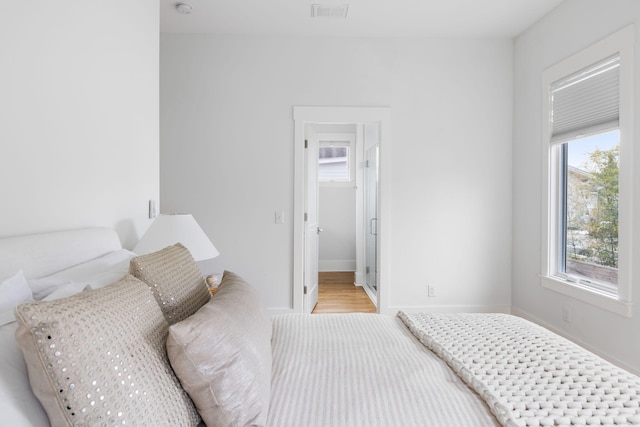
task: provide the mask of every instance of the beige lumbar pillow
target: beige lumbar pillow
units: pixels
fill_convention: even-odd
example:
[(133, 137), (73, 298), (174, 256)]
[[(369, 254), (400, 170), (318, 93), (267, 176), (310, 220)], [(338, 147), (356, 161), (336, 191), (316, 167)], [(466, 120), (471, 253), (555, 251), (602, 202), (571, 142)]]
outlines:
[(116, 283), (100, 289), (85, 291), (70, 297), (53, 301), (24, 304), (16, 308), (16, 317), (19, 324), (16, 337), (25, 359), (32, 390), (43, 406), (53, 426), (72, 425), (146, 425), (196, 426), (200, 419), (189, 397), (181, 387), (170, 366), (165, 348), (168, 325), (148, 286), (128, 274)]
[(170, 327), (167, 348), (171, 363), (185, 390), (189, 393), (205, 423), (211, 426), (265, 426), (269, 406), (271, 385), (271, 319), (255, 291), (237, 275), (226, 271), (217, 292), (210, 301), (191, 317)]
[(190, 253), (184, 246), (179, 243), (153, 253), (132, 258), (130, 262), (130, 274), (145, 282), (151, 288), (158, 303), (170, 326), (188, 317), (209, 301), (211, 295), (200, 270)]

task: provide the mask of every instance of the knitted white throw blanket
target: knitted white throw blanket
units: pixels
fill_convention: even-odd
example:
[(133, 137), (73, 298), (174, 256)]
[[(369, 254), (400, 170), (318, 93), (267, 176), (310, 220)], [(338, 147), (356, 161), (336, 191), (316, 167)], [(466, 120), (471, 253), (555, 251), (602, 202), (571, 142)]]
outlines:
[(439, 356), (474, 390), (484, 399), (500, 423), (508, 427), (522, 426), (625, 425), (640, 425), (640, 378), (621, 369), (565, 339), (539, 326), (518, 317), (501, 314), (410, 314), (399, 312), (399, 316), (415, 336), (427, 347)]

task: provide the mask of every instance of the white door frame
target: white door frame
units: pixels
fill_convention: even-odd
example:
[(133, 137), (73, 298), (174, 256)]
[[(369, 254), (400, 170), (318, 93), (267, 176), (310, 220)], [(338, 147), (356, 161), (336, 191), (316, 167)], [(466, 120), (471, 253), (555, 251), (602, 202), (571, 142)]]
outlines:
[(318, 301), (318, 276), (319, 254), (319, 232), (320, 228), (318, 222), (319, 212), (318, 153), (318, 146), (319, 142), (315, 134), (307, 135), (308, 144), (305, 155), (305, 212), (307, 212), (307, 217), (304, 223), (305, 230), (304, 241), (304, 250), (305, 254), (304, 263), (304, 273), (303, 289), (306, 288), (306, 294), (303, 295), (303, 313), (311, 313)]
[(305, 134), (305, 125), (311, 123), (380, 123), (380, 144), (378, 222), (379, 227), (378, 248), (379, 283), (377, 297), (377, 307), (379, 313), (388, 313), (388, 302), (390, 247), (389, 243), (390, 203), (390, 177), (391, 143), (390, 107), (315, 107), (293, 106), (294, 128), (294, 195), (293, 228), (293, 312), (303, 313), (304, 291), (304, 232), (305, 224), (304, 220), (305, 200), (305, 150), (304, 146)]

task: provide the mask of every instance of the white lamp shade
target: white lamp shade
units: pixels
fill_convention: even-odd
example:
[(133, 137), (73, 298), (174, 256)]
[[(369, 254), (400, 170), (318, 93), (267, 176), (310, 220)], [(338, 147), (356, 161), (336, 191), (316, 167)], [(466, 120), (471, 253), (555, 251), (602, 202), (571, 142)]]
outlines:
[(213, 258), (219, 255), (218, 251), (191, 214), (160, 214), (152, 224), (134, 249), (134, 252), (140, 255), (146, 254), (157, 251), (169, 246), (180, 243), (187, 248), (195, 260), (199, 261)]

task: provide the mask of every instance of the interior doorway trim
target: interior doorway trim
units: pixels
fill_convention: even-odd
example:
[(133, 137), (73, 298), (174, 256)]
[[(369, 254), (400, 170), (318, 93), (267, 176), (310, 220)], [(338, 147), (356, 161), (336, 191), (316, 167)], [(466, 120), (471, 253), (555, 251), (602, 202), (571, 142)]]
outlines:
[(390, 247), (389, 241), (390, 207), (390, 191), (391, 136), (390, 113), (390, 107), (323, 107), (293, 106), (294, 130), (294, 170), (293, 251), (293, 287), (292, 292), (294, 312), (302, 313), (304, 297), (304, 246), (305, 174), (305, 125), (311, 123), (380, 123), (380, 135), (379, 148), (380, 152), (379, 173), (378, 230), (380, 231), (378, 257), (379, 288), (377, 296), (378, 313), (388, 313), (388, 307)]

